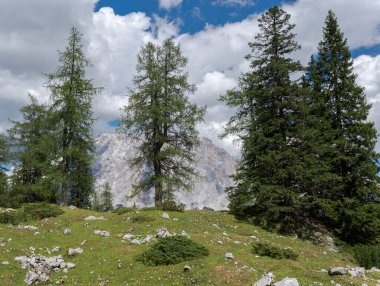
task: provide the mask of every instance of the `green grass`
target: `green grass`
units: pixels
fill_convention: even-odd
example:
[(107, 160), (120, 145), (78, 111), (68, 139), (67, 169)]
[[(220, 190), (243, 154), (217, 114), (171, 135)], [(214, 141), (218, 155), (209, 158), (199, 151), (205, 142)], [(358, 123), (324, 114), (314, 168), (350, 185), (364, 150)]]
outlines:
[[(278, 281), (286, 277), (296, 277), (301, 285), (315, 285), (315, 281), (331, 286), (331, 279), (342, 285), (360, 285), (365, 282), (370, 286), (376, 286), (375, 281), (348, 277), (329, 277), (327, 273), (320, 271), (330, 267), (351, 265), (356, 266), (350, 254), (330, 252), (324, 248), (296, 238), (277, 235), (248, 224), (236, 221), (233, 216), (222, 212), (199, 211), (169, 212), (170, 219), (161, 218), (162, 211), (156, 210), (134, 211), (119, 215), (114, 213), (98, 213), (86, 210), (73, 210), (65, 208), (63, 214), (57, 217), (27, 223), (39, 227), (39, 235), (34, 235), (33, 231), (17, 229), (6, 224), (0, 224), (0, 285), (26, 285), (23, 281), (27, 270), (23, 270), (13, 259), (17, 256), (31, 254), (30, 247), (36, 248), (36, 254), (51, 256), (46, 252), (56, 246), (61, 246), (60, 254), (64, 255), (65, 261), (78, 265), (67, 274), (60, 272), (52, 275), (52, 283), (65, 276), (65, 285), (187, 285), (228, 285), (241, 286), (251, 285), (258, 280), (265, 271), (272, 271)], [(121, 239), (124, 234), (129, 233), (143, 237), (149, 234), (154, 234), (159, 227), (165, 227), (171, 232), (179, 233), (183, 230), (187, 232), (193, 241), (209, 249), (209, 256), (166, 266), (147, 266), (140, 262), (136, 261), (136, 257), (152, 247), (155, 242), (142, 245), (134, 245)], [(252, 247), (257, 242), (267, 243), (282, 249), (290, 247), (300, 256), (295, 260), (278, 260), (253, 254)], [(79, 247), (84, 248), (84, 253), (71, 258), (66, 257), (67, 249)], [(95, 229), (110, 231), (111, 237), (108, 238), (92, 234)], [(88, 221), (83, 219), (89, 215), (104, 216), (106, 220)], [(236, 260), (231, 261), (225, 260), (223, 255), (228, 252), (232, 252)], [(148, 219), (132, 223), (131, 217), (143, 216)], [(186, 263), (193, 269), (188, 273), (182, 273), (183, 267)], [(70, 228), (73, 233), (66, 235), (62, 234), (65, 228)], [(379, 274), (366, 274), (370, 278), (380, 279)], [(1, 261), (9, 261), (9, 265), (2, 265)], [(88, 241), (81, 247), (82, 240)]]

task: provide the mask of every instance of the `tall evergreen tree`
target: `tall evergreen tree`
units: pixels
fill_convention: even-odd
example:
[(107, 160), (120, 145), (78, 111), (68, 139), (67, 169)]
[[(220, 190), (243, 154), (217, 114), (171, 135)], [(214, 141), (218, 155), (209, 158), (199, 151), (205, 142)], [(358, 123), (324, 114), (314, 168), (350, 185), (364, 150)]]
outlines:
[(12, 196), (14, 204), (43, 201), (55, 201), (55, 196), (46, 176), (49, 172), (51, 153), (50, 155), (49, 138), (50, 132), (48, 124), (48, 106), (39, 104), (37, 100), (33, 95), (29, 95), (30, 104), (23, 106), (20, 110), (23, 117), (23, 122), (13, 122), (12, 128), (8, 131), (10, 136), (13, 148), (14, 171), (12, 177)]
[(109, 183), (108, 182), (103, 185), (103, 189), (101, 195), (101, 206), (102, 210), (107, 212), (113, 210), (112, 198), (111, 187)]
[(6, 165), (10, 162), (10, 158), (9, 145), (8, 140), (6, 136), (0, 133), (0, 206), (7, 207), (9, 206), (8, 187), (8, 183), (7, 176), (5, 172), (7, 171)]
[(190, 189), (194, 172), (191, 166), (194, 157), (193, 148), (198, 142), (198, 133), (196, 129), (196, 123), (202, 120), (205, 110), (190, 102), (186, 94), (194, 92), (195, 87), (188, 82), (188, 76), (184, 71), (188, 60), (181, 54), (180, 46), (175, 44), (172, 40), (166, 40), (160, 47), (150, 43), (143, 47), (138, 55), (137, 74), (134, 78), (135, 89), (130, 92), (128, 105), (124, 107), (121, 123), (121, 128), (127, 136), (137, 136), (141, 141), (138, 154), (132, 162), (135, 168), (146, 171), (142, 180), (134, 186), (135, 194), (143, 190), (155, 189), (155, 205), (161, 205), (164, 200), (171, 199), (174, 191), (180, 188), (185, 189)]
[(92, 80), (86, 78), (86, 68), (91, 65), (84, 53), (84, 48), (81, 34), (76, 28), (72, 28), (70, 34), (69, 43), (65, 50), (59, 53), (59, 65), (56, 72), (47, 75), (47, 86), (51, 92), (51, 106), (52, 118), (50, 124), (55, 125), (54, 134), (54, 146), (55, 150), (57, 167), (55, 175), (60, 189), (61, 198), (60, 200), (63, 205), (70, 203), (79, 207), (90, 207), (90, 194), (93, 190), (93, 184), (94, 180), (91, 169), (94, 149), (94, 143), (92, 135), (92, 128), (94, 120), (92, 115), (92, 98), (99, 92), (99, 88), (94, 87)]
[[(368, 203), (379, 196), (378, 179), (377, 174), (379, 170), (376, 164), (380, 156), (374, 150), (377, 138), (377, 133), (373, 123), (366, 121), (370, 107), (366, 100), (363, 88), (356, 83), (356, 76), (353, 72), (353, 63), (346, 39), (340, 29), (336, 17), (333, 12), (329, 11), (323, 31), (323, 38), (318, 47), (318, 54), (312, 57), (305, 78), (305, 83), (313, 91), (312, 108), (319, 118), (318, 127), (322, 140), (323, 152), (317, 152), (319, 159), (325, 162), (329, 168), (325, 170), (324, 176), (325, 181), (316, 196), (326, 199), (338, 209), (337, 215), (340, 219), (330, 218), (336, 224), (344, 238), (354, 242), (369, 239), (371, 237), (360, 232), (359, 228), (363, 229), (365, 225), (354, 220), (365, 212), (370, 213)], [(346, 214), (345, 210), (354, 206), (356, 210)], [(356, 224), (356, 229), (350, 229), (353, 225)], [(371, 207), (378, 208), (376, 204)]]
[(255, 36), (255, 41), (249, 44), (253, 54), (246, 56), (251, 62), (251, 70), (241, 77), (238, 89), (229, 91), (221, 99), (229, 106), (238, 108), (237, 112), (228, 123), (223, 136), (232, 134), (238, 136), (242, 142), (242, 157), (238, 165), (237, 171), (233, 178), (235, 182), (235, 186), (229, 189), (230, 209), (238, 218), (254, 219), (255, 223), (285, 232), (293, 232), (307, 225), (301, 206), (301, 196), (304, 191), (305, 177), (310, 176), (309, 164), (305, 161), (305, 146), (310, 136), (307, 126), (307, 111), (304, 91), (294, 79), (296, 74), (303, 70), (301, 64), (289, 56), (300, 48), (295, 40), (294, 25), (289, 23), (290, 15), (278, 7), (273, 7), (263, 14), (259, 19), (260, 32)]

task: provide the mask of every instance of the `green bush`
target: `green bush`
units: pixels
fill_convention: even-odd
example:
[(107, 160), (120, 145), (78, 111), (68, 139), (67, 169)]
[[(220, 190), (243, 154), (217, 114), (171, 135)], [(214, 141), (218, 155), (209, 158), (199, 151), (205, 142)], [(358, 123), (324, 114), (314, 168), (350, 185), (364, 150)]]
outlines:
[(177, 204), (174, 200), (165, 200), (167, 201), (163, 201), (161, 205), (157, 207), (161, 210), (165, 211), (169, 211), (184, 212), (186, 205), (182, 203)]
[(209, 255), (209, 250), (188, 238), (183, 236), (174, 236), (172, 237), (167, 237), (159, 239), (150, 249), (146, 251), (141, 255), (137, 257), (137, 260), (148, 266), (167, 265), (175, 264), (186, 261), (192, 260), (198, 258), (204, 257)]
[(0, 223), (5, 224), (18, 224), (19, 220), (19, 217), (17, 212), (4, 212), (0, 213)]
[(134, 211), (134, 209), (130, 208), (123, 207), (121, 208), (117, 208), (112, 211), (112, 212), (117, 214), (120, 215)]
[(42, 203), (36, 203), (24, 205), (22, 209), (21, 210), (24, 214), (34, 220), (40, 220), (46, 218), (52, 217), (56, 217), (64, 213), (62, 209), (56, 206), (44, 202)]
[(287, 248), (283, 249), (266, 243), (255, 243), (253, 246), (252, 252), (257, 255), (270, 257), (276, 259), (288, 259), (295, 260), (298, 256), (298, 254), (291, 249)]
[(354, 256), (357, 262), (361, 267), (365, 267), (367, 269), (374, 267), (380, 268), (380, 245), (357, 245), (353, 247), (354, 252)]
[(138, 215), (139, 216), (136, 216), (132, 217), (130, 221), (133, 223), (145, 223), (150, 222), (155, 220), (155, 219), (150, 217)]

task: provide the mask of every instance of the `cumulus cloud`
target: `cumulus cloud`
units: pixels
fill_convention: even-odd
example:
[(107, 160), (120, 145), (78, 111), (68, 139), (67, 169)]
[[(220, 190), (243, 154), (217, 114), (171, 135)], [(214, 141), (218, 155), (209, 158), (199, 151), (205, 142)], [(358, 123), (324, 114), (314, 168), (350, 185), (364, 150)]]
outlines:
[(183, 0), (159, 0), (159, 6), (160, 8), (169, 10), (170, 9), (178, 6), (181, 5), (181, 4)]
[[(87, 54), (94, 66), (87, 71), (97, 86), (103, 86), (104, 90), (94, 101), (94, 115), (98, 119), (95, 128), (95, 134), (112, 130), (106, 122), (120, 117), (120, 109), (127, 101), (128, 88), (133, 88), (132, 79), (135, 72), (136, 56), (142, 46), (149, 42), (159, 43), (169, 36), (180, 44), (184, 55), (189, 58), (188, 70), (191, 82), (197, 84), (197, 92), (189, 99), (201, 105), (207, 105), (208, 109), (204, 124), (199, 125), (200, 135), (208, 137), (235, 155), (239, 153), (239, 146), (233, 144), (233, 138), (219, 140), (218, 135), (223, 131), (223, 126), (234, 112), (218, 100), (219, 96), (237, 85), (239, 76), (249, 68), (249, 64), (243, 57), (250, 52), (247, 43), (253, 40), (258, 31), (257, 22), (258, 15), (254, 14), (241, 21), (217, 26), (206, 25), (204, 29), (194, 34), (180, 34), (180, 20), (169, 20), (156, 15), (151, 17), (140, 11), (121, 16), (116, 14), (111, 8), (103, 8), (97, 12), (93, 11), (96, 0), (19, 0), (17, 1), (5, 1), (0, 12), (0, 92), (0, 131), (4, 130), (10, 125), (8, 119), (19, 119), (18, 108), (27, 102), (27, 93), (31, 92), (37, 95), (40, 100), (46, 102), (49, 94), (44, 87), (44, 79), (40, 72), (50, 73), (57, 67), (57, 49), (61, 50), (65, 47), (70, 27), (75, 25), (83, 32)], [(291, 21), (296, 24), (297, 40), (303, 45), (303, 50), (293, 56), (306, 63), (311, 54), (315, 52), (322, 35), (323, 22), (330, 7), (337, 15), (339, 22), (351, 48), (380, 44), (380, 32), (378, 28), (380, 24), (380, 1), (362, 0), (358, 6), (356, 0), (298, 0), (283, 6), (292, 16)], [(369, 101), (374, 104), (369, 115), (380, 131), (380, 93), (380, 57), (361, 56), (355, 59), (355, 71), (358, 75), (358, 83), (364, 87)], [(158, 3), (163, 10), (181, 5), (181, 0), (162, 0)], [(236, 0), (217, 0), (213, 2), (243, 4), (252, 1)]]
[(212, 2), (212, 5), (217, 6), (223, 6), (227, 7), (232, 6), (242, 6), (240, 7), (252, 6), (254, 5), (254, 1), (252, 0), (216, 0)]

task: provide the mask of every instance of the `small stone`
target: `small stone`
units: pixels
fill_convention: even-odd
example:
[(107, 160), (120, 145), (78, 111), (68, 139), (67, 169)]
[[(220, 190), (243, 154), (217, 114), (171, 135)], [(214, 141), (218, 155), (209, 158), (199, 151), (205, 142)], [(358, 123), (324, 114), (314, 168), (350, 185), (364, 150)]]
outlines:
[(59, 252), (60, 251), (60, 247), (57, 246), (55, 247), (50, 251), (53, 253)]
[(156, 232), (156, 237), (169, 237), (174, 236), (164, 227), (159, 228)]
[(99, 217), (91, 216), (89, 216), (84, 219), (86, 220), (105, 220), (105, 218), (103, 216)]
[(182, 231), (180, 234), (182, 236), (186, 236), (184, 237), (190, 238), (189, 234), (187, 233), (183, 230)]
[(78, 207), (72, 205), (67, 207), (72, 210), (76, 210), (77, 208)]
[(269, 286), (273, 285), (275, 276), (274, 277), (273, 273), (269, 272), (270, 273), (265, 273), (257, 282), (252, 285), (254, 286)]
[(67, 229), (64, 229), (63, 233), (66, 235), (71, 233), (72, 232), (71, 229), (65, 228)]
[(348, 269), (344, 267), (337, 267), (333, 268), (330, 268), (329, 270), (329, 274), (330, 276), (339, 275), (343, 275), (347, 274)]
[(81, 243), (81, 247), (82, 246), (86, 243), (87, 243), (87, 240), (83, 240)]
[(109, 237), (110, 235), (110, 233), (108, 231), (94, 230), (94, 234), (95, 234), (105, 237)]
[(160, 216), (165, 219), (169, 219), (170, 218), (168, 213), (165, 212)]
[(226, 258), (224, 259), (231, 260), (235, 259), (232, 253), (226, 253), (224, 257)]
[(131, 240), (134, 236), (135, 235), (130, 234), (126, 234), (121, 238), (124, 240)]
[(185, 265), (183, 269), (183, 272), (186, 273), (190, 272), (191, 268), (190, 266), (186, 265)]
[(83, 249), (79, 248), (69, 248), (68, 252), (68, 256), (71, 257), (75, 256), (77, 254), (81, 254), (83, 253)]
[(4, 261), (0, 264), (5, 265), (9, 265), (9, 262), (8, 261)]
[(278, 282), (274, 283), (274, 286), (299, 286), (299, 284), (297, 280), (298, 279), (292, 278), (284, 278), (284, 279)]

